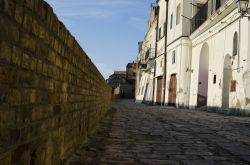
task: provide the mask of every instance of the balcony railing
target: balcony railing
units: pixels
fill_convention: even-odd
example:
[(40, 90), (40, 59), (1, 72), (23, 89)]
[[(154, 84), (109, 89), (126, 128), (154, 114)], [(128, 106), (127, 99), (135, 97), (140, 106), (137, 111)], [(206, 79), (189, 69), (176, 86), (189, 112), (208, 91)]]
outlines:
[(191, 33), (192, 33), (206, 21), (207, 17), (208, 6), (208, 2), (202, 6), (196, 14), (191, 20), (192, 27), (191, 28)]
[(204, 23), (212, 14), (224, 4), (227, 0), (208, 0), (204, 5), (199, 8), (197, 13), (196, 14), (191, 20), (192, 25), (191, 29), (191, 33), (192, 33)]

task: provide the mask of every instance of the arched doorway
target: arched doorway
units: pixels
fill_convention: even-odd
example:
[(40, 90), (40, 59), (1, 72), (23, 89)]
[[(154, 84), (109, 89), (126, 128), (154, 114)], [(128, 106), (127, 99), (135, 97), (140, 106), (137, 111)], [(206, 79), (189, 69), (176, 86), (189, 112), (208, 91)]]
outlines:
[(226, 55), (225, 59), (224, 59), (223, 76), (223, 88), (222, 93), (223, 91), (222, 96), (222, 108), (229, 108), (229, 102), (230, 86), (232, 78), (232, 65), (231, 60), (229, 55)]
[(207, 43), (205, 43), (202, 47), (200, 55), (199, 69), (198, 86), (197, 103), (197, 107), (202, 107), (207, 105), (207, 100), (208, 86), (208, 82), (209, 64), (209, 48)]

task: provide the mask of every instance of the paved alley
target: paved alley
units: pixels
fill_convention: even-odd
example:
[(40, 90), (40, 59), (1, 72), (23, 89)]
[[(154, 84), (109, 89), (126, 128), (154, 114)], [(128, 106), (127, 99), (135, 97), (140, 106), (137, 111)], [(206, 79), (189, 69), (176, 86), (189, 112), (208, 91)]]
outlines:
[(246, 117), (226, 116), (218, 114), (205, 112), (186, 110), (175, 109), (171, 110), (157, 106), (149, 106), (135, 103), (131, 100), (118, 100), (112, 104), (116, 110), (113, 109), (102, 122), (94, 135), (90, 137), (88, 143), (80, 147), (74, 155), (69, 160), (69, 165), (94, 164), (154, 164), (187, 165), (191, 164), (198, 165), (210, 165), (214, 164), (223, 165), (243, 165), (250, 164), (250, 118)]

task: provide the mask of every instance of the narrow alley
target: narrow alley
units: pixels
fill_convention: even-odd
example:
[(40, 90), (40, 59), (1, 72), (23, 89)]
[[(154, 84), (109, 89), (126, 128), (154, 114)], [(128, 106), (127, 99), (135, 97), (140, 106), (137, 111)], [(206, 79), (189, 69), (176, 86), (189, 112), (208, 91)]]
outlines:
[(68, 164), (72, 165), (91, 164), (178, 164), (182, 165), (197, 164), (208, 165), (216, 164), (220, 165), (241, 164), (250, 164), (250, 117), (245, 117), (227, 116), (218, 114), (198, 111), (175, 109), (170, 110), (159, 106), (149, 106), (135, 103), (131, 100), (118, 100), (113, 103), (113, 108), (106, 116), (94, 134), (89, 138), (88, 142), (79, 148), (72, 157), (68, 160)]

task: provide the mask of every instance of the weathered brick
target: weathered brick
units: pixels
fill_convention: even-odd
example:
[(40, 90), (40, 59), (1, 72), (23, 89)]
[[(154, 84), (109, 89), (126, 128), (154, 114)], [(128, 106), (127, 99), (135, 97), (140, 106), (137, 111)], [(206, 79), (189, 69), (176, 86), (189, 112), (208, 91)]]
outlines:
[(47, 76), (48, 74), (49, 69), (48, 71), (48, 65), (49, 64), (45, 63), (43, 65), (43, 74)]
[(33, 18), (32, 27), (31, 28), (33, 33), (37, 36), (39, 36), (40, 32), (40, 26), (38, 20), (34, 19)]
[[(15, 26), (15, 24), (5, 16), (1, 16), (0, 22), (1, 29), (0, 34), (1, 39), (3, 39), (7, 41), (11, 41), (11, 42), (15, 41), (15, 42), (19, 41), (20, 36), (19, 27)], [(0, 14), (1, 15), (1, 12)]]
[(0, 60), (8, 62), (10, 62), (11, 59), (12, 49), (11, 45), (7, 43), (4, 41), (0, 41)]
[(20, 88), (26, 88), (37, 87), (35, 86), (37, 83), (36, 77), (29, 72), (27, 72), (24, 70), (18, 72), (17, 86)]
[(26, 105), (30, 104), (30, 90), (28, 89), (22, 89), (21, 92), (21, 103), (22, 105)]
[(3, 0), (3, 7), (4, 5), (3, 12), (4, 12), (10, 16), (13, 16), (15, 11), (15, 2), (14, 4), (13, 0)]
[(43, 69), (43, 61), (38, 59), (37, 64), (37, 71), (38, 73), (42, 73)]
[(19, 129), (15, 128), (4, 128), (6, 129), (1, 129), (0, 132), (1, 130), (0, 139), (0, 153), (6, 152), (7, 149), (11, 147), (10, 146), (14, 144), (19, 142), (20, 137), (20, 133)]
[(32, 19), (33, 19), (31, 14), (29, 12), (25, 11), (24, 10), (23, 23), (23, 27), (27, 29), (27, 30), (31, 30), (32, 26)]
[(7, 23), (6, 19), (7, 20), (5, 16), (1, 13), (0, 14), (1, 17), (0, 22), (0, 28), (1, 26), (0, 36), (2, 40), (7, 40), (8, 36), (7, 34), (8, 32), (8, 26), (6, 26), (6, 21)]
[(10, 27), (8, 27), (8, 36), (10, 41), (19, 42), (20, 36), (20, 32), (19, 27), (13, 26), (15, 25), (10, 25)]
[(21, 65), (22, 57), (22, 50), (19, 48), (15, 46), (13, 48), (13, 52), (11, 58), (12, 63), (17, 66), (20, 66)]
[(36, 49), (36, 42), (35, 38), (34, 38), (30, 35), (28, 34), (24, 31), (23, 30), (20, 38), (21, 42), (21, 46), (26, 50), (31, 52), (34, 53)]
[(55, 64), (56, 62), (56, 54), (54, 50), (49, 50), (48, 56), (48, 60), (52, 63)]
[(46, 31), (45, 27), (41, 26), (39, 27), (40, 29), (39, 30), (40, 34), (39, 32), (39, 36), (41, 39), (45, 39), (46, 37)]
[(1, 156), (3, 157), (0, 157), (0, 165), (11, 165), (11, 153), (9, 152), (5, 153)]
[(23, 56), (22, 61), (22, 67), (26, 69), (30, 69), (31, 63), (31, 59), (28, 54), (24, 53), (23, 54), (22, 58)]
[(36, 70), (37, 62), (37, 58), (33, 57), (31, 57), (30, 68), (33, 72), (34, 71)]
[(16, 80), (16, 73), (14, 69), (9, 66), (5, 65), (1, 65), (0, 63), (0, 75), (1, 83), (6, 84), (14, 84)]
[(12, 88), (7, 96), (7, 100), (9, 104), (13, 106), (17, 106), (21, 104), (21, 93), (19, 89), (14, 88), (13, 90)]
[(30, 158), (29, 150), (30, 144), (28, 143), (29, 144), (24, 144), (17, 147), (13, 152), (11, 158), (11, 163), (14, 164), (26, 164), (30, 161), (31, 157)]
[(7, 111), (9, 110), (1, 110), (0, 113), (1, 111), (0, 122), (0, 128), (9, 127), (14, 125), (14, 122), (8, 122), (11, 121), (15, 121), (15, 111), (13, 110)]
[(23, 20), (23, 6), (20, 5), (22, 4), (17, 4), (16, 2), (15, 11), (15, 17), (16, 21), (20, 24), (22, 24)]
[(34, 9), (34, 0), (24, 0), (24, 2), (25, 6), (31, 9)]

